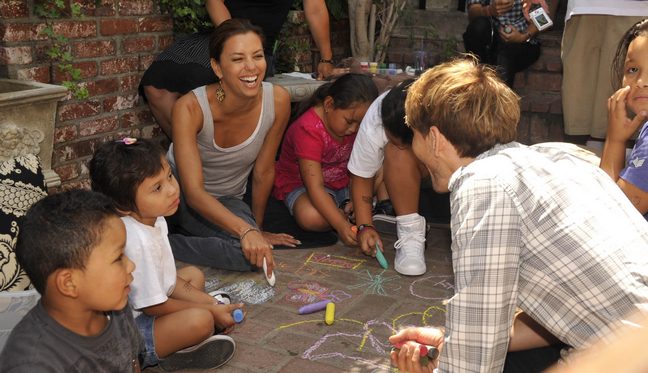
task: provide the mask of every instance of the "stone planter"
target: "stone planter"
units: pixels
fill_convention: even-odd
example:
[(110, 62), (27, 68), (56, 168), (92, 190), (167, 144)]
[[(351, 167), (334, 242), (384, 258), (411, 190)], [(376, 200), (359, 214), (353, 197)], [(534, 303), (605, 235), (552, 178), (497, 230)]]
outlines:
[(57, 101), (67, 95), (67, 88), (59, 86), (29, 81), (5, 79), (0, 79), (0, 161), (6, 160), (17, 155), (30, 153), (38, 155), (41, 161), (47, 187), (59, 186), (61, 182), (59, 176), (51, 169), (54, 129), (56, 117)]

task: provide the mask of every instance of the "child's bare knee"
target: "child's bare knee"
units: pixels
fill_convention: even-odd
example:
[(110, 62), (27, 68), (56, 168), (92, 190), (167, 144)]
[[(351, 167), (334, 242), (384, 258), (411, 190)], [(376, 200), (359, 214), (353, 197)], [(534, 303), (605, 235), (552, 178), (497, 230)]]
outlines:
[(205, 339), (214, 333), (214, 320), (210, 311), (200, 308), (192, 308), (186, 310), (185, 318), (186, 322), (182, 327), (189, 331), (193, 335), (200, 336), (201, 340)]
[(202, 290), (204, 288), (205, 276), (203, 272), (198, 267), (192, 266), (187, 266), (177, 270), (177, 276), (188, 282), (193, 286), (197, 288)]

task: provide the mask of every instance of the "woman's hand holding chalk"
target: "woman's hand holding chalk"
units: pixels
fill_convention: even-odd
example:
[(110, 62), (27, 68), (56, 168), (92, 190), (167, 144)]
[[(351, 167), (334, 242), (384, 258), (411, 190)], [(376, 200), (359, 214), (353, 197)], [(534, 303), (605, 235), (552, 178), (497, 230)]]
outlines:
[(302, 315), (304, 314), (308, 314), (322, 310), (323, 310), (328, 306), (326, 305), (332, 301), (329, 300), (324, 300), (322, 301), (306, 305), (298, 309), (298, 314)]
[(325, 323), (328, 325), (332, 325), (334, 321), (335, 315), (335, 305), (333, 302), (329, 302), (326, 306), (325, 317)]
[(382, 268), (387, 269), (388, 267), (388, 263), (382, 252), (379, 247), (378, 243), (375, 244), (376, 252), (376, 258)]
[(266, 259), (264, 256), (263, 263), (263, 269), (265, 277), (270, 286), (274, 286), (276, 281), (275, 275), (275, 271), (273, 270), (272, 274), (269, 278), (267, 272), (267, 266)]

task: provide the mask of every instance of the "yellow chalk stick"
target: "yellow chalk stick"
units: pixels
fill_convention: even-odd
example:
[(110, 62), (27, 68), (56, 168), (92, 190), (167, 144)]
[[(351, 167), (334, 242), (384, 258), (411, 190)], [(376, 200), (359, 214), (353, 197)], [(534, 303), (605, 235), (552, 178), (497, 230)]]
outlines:
[(335, 315), (335, 305), (332, 301), (326, 305), (325, 318), (325, 323), (328, 325), (332, 325), (334, 321)]

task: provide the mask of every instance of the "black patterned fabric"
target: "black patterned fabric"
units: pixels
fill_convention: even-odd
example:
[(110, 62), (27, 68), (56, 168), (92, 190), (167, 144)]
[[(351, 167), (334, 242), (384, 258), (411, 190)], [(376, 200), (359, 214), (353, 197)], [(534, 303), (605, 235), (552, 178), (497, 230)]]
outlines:
[(0, 161), (0, 291), (21, 291), (29, 288), (30, 282), (24, 271), (17, 262), (14, 250), (19, 233), (20, 221), (30, 206), (47, 194), (44, 178), (39, 159), (36, 155), (29, 154), (16, 157), (6, 161)]

